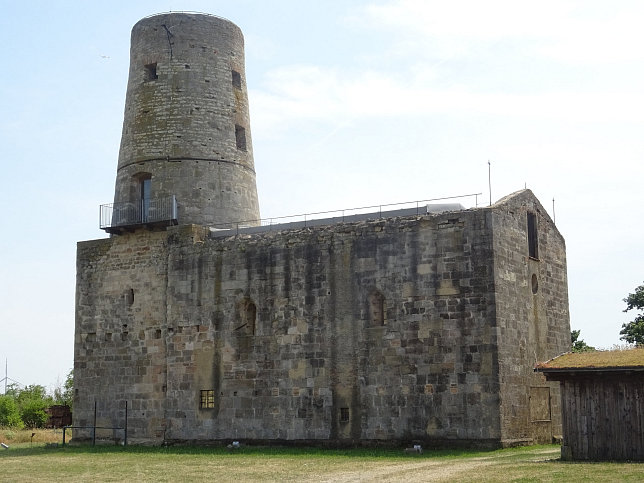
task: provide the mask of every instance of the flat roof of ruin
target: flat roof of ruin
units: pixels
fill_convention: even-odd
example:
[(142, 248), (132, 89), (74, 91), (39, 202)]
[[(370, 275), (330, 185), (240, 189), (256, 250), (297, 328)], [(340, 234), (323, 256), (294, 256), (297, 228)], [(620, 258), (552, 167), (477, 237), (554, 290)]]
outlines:
[(375, 212), (361, 213), (324, 218), (315, 218), (283, 223), (269, 224), (263, 224), (260, 226), (240, 226), (236, 228), (217, 229), (216, 227), (211, 227), (210, 232), (212, 237), (225, 237), (237, 234), (248, 234), (263, 233), (273, 231), (289, 230), (317, 226), (321, 226), (380, 219), (409, 216), (416, 216), (430, 214), (436, 214), (448, 212), (459, 212), (467, 209), (460, 203), (442, 203), (440, 204), (429, 204), (418, 206), (414, 208), (409, 208), (393, 210), (384, 210)]

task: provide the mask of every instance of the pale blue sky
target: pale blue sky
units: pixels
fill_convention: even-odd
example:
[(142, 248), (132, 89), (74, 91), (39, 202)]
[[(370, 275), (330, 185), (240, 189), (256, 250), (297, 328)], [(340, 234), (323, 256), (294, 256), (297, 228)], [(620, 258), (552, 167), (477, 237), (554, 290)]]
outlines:
[(106, 236), (98, 228), (98, 206), (112, 201), (128, 71), (130, 29), (145, 15), (172, 10), (202, 11), (226, 17), (241, 27), (246, 38), (246, 73), (250, 99), (252, 135), (262, 216), (266, 217), (481, 192), (488, 200), (488, 158), (492, 164), (492, 196), (494, 200), (528, 185), (551, 214), (555, 197), (556, 222), (567, 243), (571, 324), (589, 344), (606, 348), (618, 343), (621, 324), (635, 315), (622, 313), (624, 296), (644, 281), (642, 206), (644, 199), (640, 186), (644, 177), (644, 3), (637, 1), (424, 1), (420, 0), (326, 1), (107, 1), (0, 1), (0, 30), (4, 53), (0, 75), (0, 159), (3, 165), (0, 233), (0, 360), (8, 359), (9, 377), (26, 384), (54, 385), (73, 365), (75, 242)]

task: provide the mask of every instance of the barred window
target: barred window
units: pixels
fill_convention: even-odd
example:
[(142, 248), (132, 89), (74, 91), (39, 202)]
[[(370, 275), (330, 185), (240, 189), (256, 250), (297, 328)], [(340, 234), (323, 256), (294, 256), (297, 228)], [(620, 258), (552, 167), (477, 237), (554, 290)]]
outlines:
[(341, 408), (340, 409), (340, 422), (347, 423), (345, 422), (349, 422), (350, 418), (350, 413), (349, 408), (343, 407)]
[(214, 390), (200, 390), (200, 409), (206, 409), (215, 407), (215, 399)]

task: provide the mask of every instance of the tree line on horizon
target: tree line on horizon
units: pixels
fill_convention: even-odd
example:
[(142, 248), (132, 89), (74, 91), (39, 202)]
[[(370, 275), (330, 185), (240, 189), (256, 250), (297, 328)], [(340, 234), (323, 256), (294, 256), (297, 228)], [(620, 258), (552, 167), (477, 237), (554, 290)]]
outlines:
[(48, 394), (44, 386), (36, 384), (26, 386), (21, 388), (18, 384), (12, 384), (8, 386), (5, 394), (0, 396), (0, 427), (5, 427), (18, 429), (27, 428), (41, 428), (45, 426), (49, 417), (46, 411), (49, 407), (56, 405), (68, 405), (71, 409), (73, 402), (73, 370), (71, 370), (62, 386), (55, 388), (52, 394)]

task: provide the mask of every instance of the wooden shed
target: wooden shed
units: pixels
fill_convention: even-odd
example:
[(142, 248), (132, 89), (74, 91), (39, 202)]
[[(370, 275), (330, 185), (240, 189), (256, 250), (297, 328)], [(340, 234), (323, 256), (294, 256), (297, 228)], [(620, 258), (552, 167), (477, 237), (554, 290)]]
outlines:
[(571, 460), (617, 460), (644, 461), (644, 349), (636, 349), (579, 353), (567, 353), (536, 366), (535, 371), (542, 372), (548, 381), (560, 381), (563, 432), (562, 459)]

